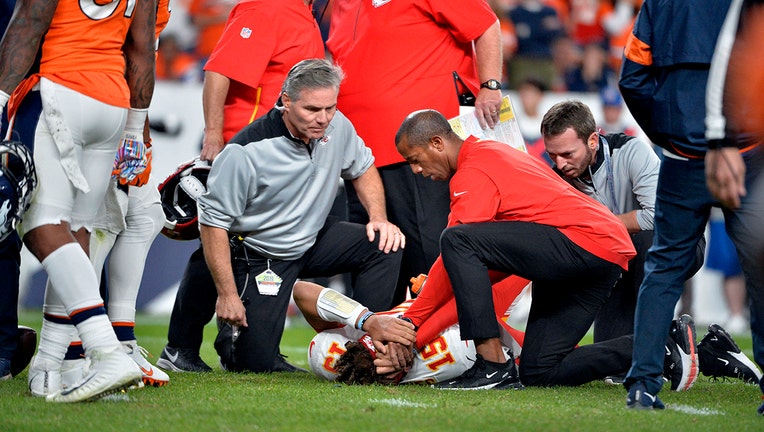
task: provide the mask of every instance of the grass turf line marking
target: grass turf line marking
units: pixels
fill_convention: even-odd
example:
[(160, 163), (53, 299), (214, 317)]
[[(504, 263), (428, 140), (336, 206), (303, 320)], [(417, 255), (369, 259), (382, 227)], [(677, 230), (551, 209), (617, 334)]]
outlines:
[(402, 399), (372, 399), (368, 402), (383, 404), (400, 407), (415, 408), (434, 408), (438, 406), (435, 404), (429, 404), (410, 402), (406, 400)]
[(687, 414), (698, 415), (724, 415), (723, 412), (708, 408), (696, 408), (691, 406), (685, 405), (671, 405), (666, 408), (676, 411)]

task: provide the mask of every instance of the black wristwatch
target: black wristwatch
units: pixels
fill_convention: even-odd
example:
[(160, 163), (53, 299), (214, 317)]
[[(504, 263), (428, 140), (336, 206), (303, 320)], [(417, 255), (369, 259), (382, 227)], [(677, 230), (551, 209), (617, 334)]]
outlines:
[(500, 90), (501, 88), (501, 84), (498, 80), (492, 79), (490, 79), (485, 82), (484, 82), (479, 86), (482, 88), (486, 88), (492, 90)]

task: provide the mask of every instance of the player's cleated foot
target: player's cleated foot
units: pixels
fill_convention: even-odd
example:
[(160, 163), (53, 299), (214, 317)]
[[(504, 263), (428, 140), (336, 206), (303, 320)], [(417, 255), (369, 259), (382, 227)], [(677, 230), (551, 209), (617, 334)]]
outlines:
[(191, 349), (175, 348), (166, 345), (157, 362), (157, 366), (167, 371), (184, 372), (211, 372), (212, 370), (200, 357), (198, 352)]
[(87, 374), (78, 384), (47, 396), (47, 401), (62, 403), (93, 401), (108, 395), (116, 393), (134, 386), (141, 386), (141, 372), (129, 356), (119, 346), (111, 349), (103, 350), (93, 349), (87, 354), (91, 361)]
[(640, 410), (663, 409), (666, 407), (657, 396), (646, 392), (645, 384), (641, 382), (637, 382), (629, 388), (626, 404), (627, 408)]
[(757, 410), (757, 413), (764, 416), (764, 401), (759, 407)]
[(698, 377), (698, 359), (695, 328), (693, 318), (684, 313), (679, 319), (672, 321), (669, 331), (669, 337), (665, 347), (666, 351), (664, 362), (664, 375), (667, 380), (671, 382), (671, 389), (677, 391), (685, 391), (690, 389)]
[(169, 376), (163, 371), (149, 362), (146, 357), (151, 355), (147, 350), (137, 344), (135, 340), (122, 342), (122, 345), (128, 355), (135, 363), (141, 371), (142, 375), (142, 380), (144, 384), (156, 387), (166, 386), (169, 382)]
[(298, 367), (291, 364), (286, 361), (286, 356), (278, 352), (274, 360), (274, 364), (271, 371), (274, 372), (295, 372), (308, 373), (309, 371)]
[(697, 346), (700, 365), (700, 372), (707, 376), (716, 378), (723, 377), (738, 378), (748, 383), (758, 384), (763, 376), (756, 365), (744, 354), (729, 334), (719, 324), (710, 324), (708, 332)]
[(61, 390), (62, 385), (61, 378), (61, 364), (56, 362), (42, 359), (38, 357), (33, 357), (28, 372), (28, 387), (32, 395), (36, 397), (46, 397)]
[(493, 389), (523, 389), (518, 376), (517, 368), (514, 362), (511, 358), (505, 363), (498, 363), (486, 361), (480, 354), (477, 354), (475, 362), (472, 367), (456, 378), (435, 384), (431, 387), (438, 389), (447, 390), (470, 390)]
[(62, 362), (60, 371), (61, 379), (61, 389), (71, 388), (77, 386), (83, 378), (87, 376), (91, 362), (89, 358), (83, 357), (82, 358), (72, 359), (66, 359)]

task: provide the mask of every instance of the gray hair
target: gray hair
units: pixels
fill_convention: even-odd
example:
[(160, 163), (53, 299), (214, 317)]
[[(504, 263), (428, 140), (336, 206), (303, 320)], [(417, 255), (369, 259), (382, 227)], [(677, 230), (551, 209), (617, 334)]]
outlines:
[(306, 59), (294, 65), (290, 70), (282, 86), (282, 93), (286, 93), (292, 100), (299, 100), (302, 91), (306, 89), (323, 88), (334, 88), (339, 89), (340, 84), (344, 77), (342, 69), (325, 59)]
[(438, 111), (431, 109), (427, 109), (414, 112), (408, 115), (404, 120), (395, 136), (395, 142), (397, 146), (405, 136), (410, 146), (415, 147), (427, 146), (433, 136), (440, 136), (449, 140), (455, 134), (448, 120)]

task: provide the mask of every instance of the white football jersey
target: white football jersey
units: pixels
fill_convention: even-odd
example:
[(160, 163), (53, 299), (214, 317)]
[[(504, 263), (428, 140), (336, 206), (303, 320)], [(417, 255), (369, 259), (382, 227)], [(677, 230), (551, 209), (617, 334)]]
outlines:
[(334, 365), (336, 361), (342, 354), (346, 352), (345, 346), (346, 342), (353, 341), (357, 341), (366, 333), (349, 326), (342, 326), (344, 327), (321, 331), (316, 334), (310, 343), (308, 353), (308, 362), (313, 373), (329, 380), (336, 380), (337, 374)]
[(401, 382), (406, 383), (418, 382), (435, 383), (451, 379), (459, 376), (473, 365), (476, 357), (474, 342), (470, 340), (463, 341), (460, 337), (459, 324), (454, 324), (448, 328), (437, 337), (426, 345), (422, 349), (417, 351), (411, 368)]
[[(454, 324), (425, 346), (421, 350), (417, 350), (411, 369), (403, 378), (402, 383), (424, 382), (431, 383), (440, 382), (457, 377), (472, 366), (476, 357), (475, 347), (472, 340), (462, 341), (460, 337), (459, 324)], [(329, 380), (335, 380), (338, 375), (334, 367), (335, 362), (345, 351), (345, 342), (356, 341), (363, 336), (365, 332), (346, 326), (341, 328), (323, 331), (317, 334), (310, 343), (308, 354), (308, 362), (313, 373)], [(519, 352), (519, 346), (502, 328), (502, 341), (513, 347), (514, 352)]]

